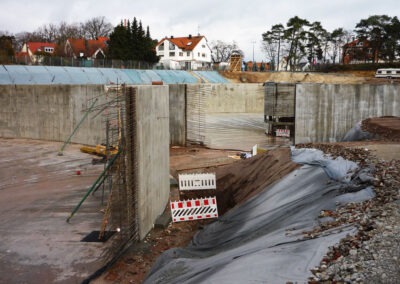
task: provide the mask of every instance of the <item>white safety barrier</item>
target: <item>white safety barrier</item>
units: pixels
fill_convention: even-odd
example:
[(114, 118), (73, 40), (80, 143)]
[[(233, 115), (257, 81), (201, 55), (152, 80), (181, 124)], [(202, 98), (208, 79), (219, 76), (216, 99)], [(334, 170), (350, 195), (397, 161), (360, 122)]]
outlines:
[(179, 177), (179, 190), (199, 190), (212, 189), (216, 189), (216, 177), (215, 173), (206, 173), (204, 174), (180, 174)]
[(276, 132), (276, 136), (286, 137), (290, 137), (290, 130), (284, 129), (277, 129)]
[(216, 201), (216, 197), (211, 197), (207, 198), (202, 198), (190, 200), (182, 201), (178, 201), (170, 202), (172, 218), (173, 222), (189, 221), (194, 220), (206, 219), (211, 218), (218, 218), (218, 210)]

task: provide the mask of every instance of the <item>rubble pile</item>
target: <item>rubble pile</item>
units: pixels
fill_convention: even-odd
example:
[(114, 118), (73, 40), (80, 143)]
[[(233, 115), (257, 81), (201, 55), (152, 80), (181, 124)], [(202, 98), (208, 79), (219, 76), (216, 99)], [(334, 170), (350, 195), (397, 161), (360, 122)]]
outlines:
[(400, 206), (400, 160), (394, 160), (387, 162), (378, 159), (368, 150), (356, 148), (350, 149), (340, 145), (322, 144), (313, 144), (309, 143), (295, 146), (299, 148), (317, 148), (334, 157), (341, 156), (347, 159), (358, 163), (361, 168), (372, 164), (375, 168), (373, 185), (376, 196), (372, 199), (359, 203), (337, 204), (338, 208), (334, 211), (322, 211), (319, 217), (330, 217), (330, 221), (322, 223), (311, 232), (303, 232), (305, 239), (314, 238), (333, 228), (339, 229), (345, 226), (354, 226), (359, 230), (353, 235), (348, 235), (338, 244), (329, 248), (328, 253), (324, 256), (320, 266), (312, 269), (312, 275), (309, 279), (309, 283), (315, 283), (319, 282), (332, 283), (341, 282), (352, 283), (356, 282), (361, 283), (367, 282), (374, 283), (385, 281), (396, 279), (400, 281), (400, 273), (398, 268), (400, 263), (400, 228), (399, 224), (400, 218), (399, 210)]

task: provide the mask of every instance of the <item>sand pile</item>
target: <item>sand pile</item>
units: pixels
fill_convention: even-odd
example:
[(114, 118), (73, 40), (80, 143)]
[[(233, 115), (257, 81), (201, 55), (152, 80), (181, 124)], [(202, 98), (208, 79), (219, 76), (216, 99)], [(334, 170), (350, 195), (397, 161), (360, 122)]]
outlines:
[(400, 140), (400, 117), (387, 116), (385, 117), (381, 117), (369, 118), (362, 121), (362, 127), (361, 125), (362, 130), (375, 134), (379, 134), (381, 137), (392, 140)]

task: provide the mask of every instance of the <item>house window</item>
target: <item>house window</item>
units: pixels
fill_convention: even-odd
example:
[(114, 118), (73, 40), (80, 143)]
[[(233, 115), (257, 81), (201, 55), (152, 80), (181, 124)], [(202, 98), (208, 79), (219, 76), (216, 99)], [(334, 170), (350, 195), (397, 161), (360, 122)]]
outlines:
[(382, 71), (379, 71), (376, 73), (381, 74), (382, 74)]
[(373, 53), (372, 52), (372, 48), (369, 48), (368, 51), (369, 54)]
[(179, 52), (179, 56), (183, 56), (183, 52)]
[(51, 53), (55, 50), (54, 49), (50, 47), (46, 47), (44, 48), (45, 52)]
[(198, 53), (198, 57), (200, 57), (200, 53)]
[(187, 52), (187, 56), (190, 56), (190, 52)]
[(169, 42), (169, 49), (171, 50), (175, 50), (175, 45), (171, 42)]
[(159, 51), (163, 51), (164, 49), (164, 42), (160, 44), (158, 48)]
[(359, 42), (358, 41), (357, 46), (363, 46), (363, 42)]
[(202, 48), (205, 48), (207, 46), (203, 45), (202, 44)]
[(165, 56), (163, 55), (159, 55), (160, 58), (163, 58)]
[(400, 71), (396, 71), (397, 74), (400, 74)]
[(206, 55), (205, 53), (204, 53), (202, 53), (202, 57), (204, 57), (205, 59)]
[(170, 52), (169, 55), (170, 57), (174, 57), (175, 56), (175, 52)]

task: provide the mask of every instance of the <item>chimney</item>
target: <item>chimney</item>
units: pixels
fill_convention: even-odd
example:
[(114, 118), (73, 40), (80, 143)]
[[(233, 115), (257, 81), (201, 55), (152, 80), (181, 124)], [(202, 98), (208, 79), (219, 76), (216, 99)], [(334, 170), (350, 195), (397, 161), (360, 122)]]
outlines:
[(169, 38), (173, 39), (175, 37), (171, 35), (171, 37)]
[(188, 38), (191, 39), (192, 39), (192, 35), (190, 33)]

